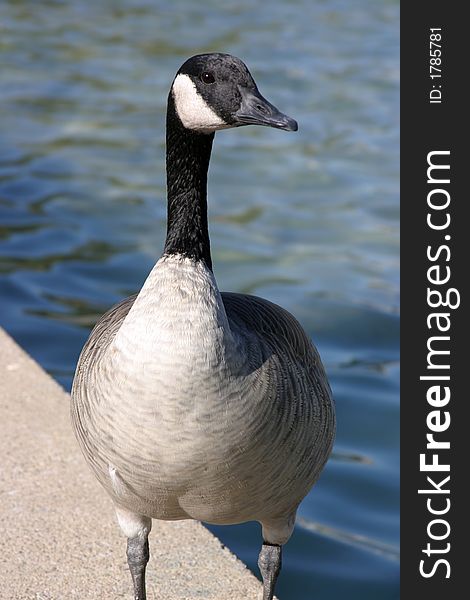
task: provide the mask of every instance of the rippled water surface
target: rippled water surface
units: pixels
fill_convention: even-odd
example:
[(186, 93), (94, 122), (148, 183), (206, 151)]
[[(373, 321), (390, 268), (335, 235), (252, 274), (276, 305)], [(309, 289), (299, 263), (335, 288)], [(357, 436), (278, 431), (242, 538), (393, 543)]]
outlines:
[[(254, 293), (283, 305), (298, 317), (318, 345), (329, 373), (337, 404), (338, 433), (335, 453), (317, 486), (301, 505), (296, 531), (287, 547), (277, 595), (282, 599), (303, 600), (341, 598), (371, 600), (398, 598), (398, 237), (398, 2), (381, 0), (321, 0), (204, 2), (147, 0), (4, 1), (0, 3), (0, 323), (68, 389), (79, 352), (96, 318), (116, 301), (138, 289), (162, 249), (165, 230), (164, 117), (167, 92), (175, 71), (188, 56), (201, 51), (227, 51), (245, 59), (263, 94), (300, 123), (299, 133), (291, 134), (259, 127), (217, 133), (210, 173), (210, 222), (215, 274), (222, 289)], [(260, 537), (257, 524), (211, 529), (255, 570)]]

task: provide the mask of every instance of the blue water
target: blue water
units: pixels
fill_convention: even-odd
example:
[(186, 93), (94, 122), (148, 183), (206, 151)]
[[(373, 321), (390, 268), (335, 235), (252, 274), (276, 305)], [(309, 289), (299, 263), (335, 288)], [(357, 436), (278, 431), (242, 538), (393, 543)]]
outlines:
[[(334, 455), (316, 487), (301, 505), (296, 530), (284, 553), (284, 568), (277, 587), (280, 600), (398, 599), (398, 491), (398, 329), (398, 1), (297, 0), (262, 3), (246, 0), (233, 3), (147, 0), (10, 2), (0, 4), (0, 322), (65, 388), (69, 388), (78, 354), (94, 322), (111, 304), (138, 289), (161, 251), (165, 232), (164, 119), (167, 91), (175, 71), (188, 56), (203, 51), (229, 51), (245, 60), (266, 97), (299, 121), (299, 133), (291, 134), (259, 127), (217, 133), (210, 173), (210, 224), (215, 272), (221, 289), (255, 293), (282, 305), (298, 317), (317, 344), (329, 374), (337, 404), (338, 432)], [(260, 535), (257, 524), (211, 529), (256, 572)]]

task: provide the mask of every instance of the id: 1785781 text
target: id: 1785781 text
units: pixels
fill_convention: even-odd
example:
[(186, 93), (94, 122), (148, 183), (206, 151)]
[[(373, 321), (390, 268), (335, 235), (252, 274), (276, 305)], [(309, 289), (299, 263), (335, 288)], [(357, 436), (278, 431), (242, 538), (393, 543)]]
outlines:
[(437, 104), (442, 102), (442, 87), (440, 83), (442, 80), (442, 71), (441, 67), (442, 63), (442, 39), (441, 28), (430, 28), (429, 39), (429, 75), (432, 81), (432, 88), (429, 94), (429, 102), (433, 104)]

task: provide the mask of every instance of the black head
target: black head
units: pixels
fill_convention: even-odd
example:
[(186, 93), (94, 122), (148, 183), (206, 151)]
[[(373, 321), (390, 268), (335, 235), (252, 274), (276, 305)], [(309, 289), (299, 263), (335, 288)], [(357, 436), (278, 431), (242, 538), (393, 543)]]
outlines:
[(208, 134), (217, 130), (251, 124), (268, 126), (291, 131), (297, 131), (297, 122), (282, 113), (262, 96), (245, 64), (240, 59), (227, 54), (213, 53), (193, 56), (184, 63), (177, 73), (170, 92), (175, 105), (176, 113), (185, 128)]

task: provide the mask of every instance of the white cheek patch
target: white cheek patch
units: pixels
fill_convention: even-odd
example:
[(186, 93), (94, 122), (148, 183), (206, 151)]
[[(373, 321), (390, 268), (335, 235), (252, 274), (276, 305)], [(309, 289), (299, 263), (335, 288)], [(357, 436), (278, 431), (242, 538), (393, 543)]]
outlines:
[(227, 123), (212, 110), (198, 92), (196, 87), (188, 75), (184, 74), (178, 74), (174, 81), (172, 89), (175, 106), (178, 115), (184, 127), (190, 129), (205, 132), (209, 132), (230, 127)]

